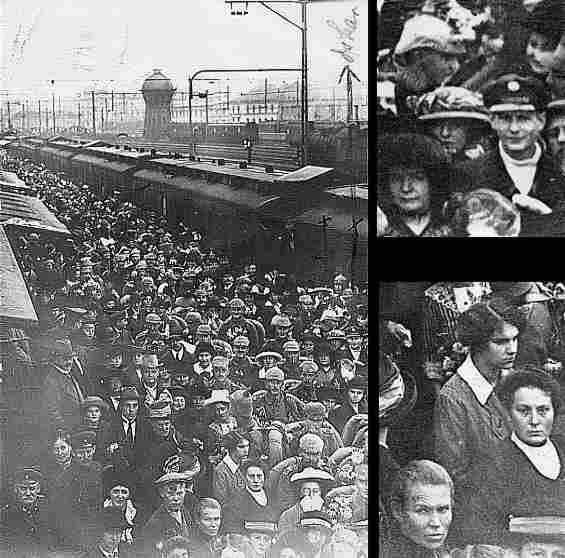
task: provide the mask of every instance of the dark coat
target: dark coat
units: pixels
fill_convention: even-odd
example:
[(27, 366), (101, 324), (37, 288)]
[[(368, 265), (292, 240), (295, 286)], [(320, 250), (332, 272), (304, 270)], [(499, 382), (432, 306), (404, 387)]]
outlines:
[[(337, 432), (341, 435), (346, 424), (349, 419), (356, 414), (357, 414), (352, 406), (347, 402), (344, 403), (335, 408), (329, 415), (328, 419), (331, 424), (336, 428)], [(367, 413), (368, 409), (366, 400), (362, 399), (359, 405), (359, 413)]]
[(462, 523), (460, 527), (461, 540), (469, 544), (501, 544), (512, 542), (507, 529), (508, 516), (522, 517), (527, 516), (565, 516), (565, 439), (559, 436), (551, 437), (557, 450), (561, 464), (561, 472), (555, 481), (541, 475), (527, 457), (512, 440), (507, 439), (502, 442), (494, 455), (477, 463), (470, 478), (469, 485), (469, 499), (459, 515)]
[(48, 437), (57, 429), (61, 428), (68, 431), (79, 424), (81, 419), (81, 403), (85, 394), (79, 394), (70, 375), (66, 375), (54, 367), (51, 366), (44, 383), (42, 402), (42, 415), (44, 419), (43, 427), (49, 431)]
[(191, 532), (189, 539), (190, 542), (189, 547), (189, 556), (192, 558), (216, 558), (220, 555), (219, 551), (215, 549), (214, 543), (216, 542), (215, 539), (211, 539), (202, 533), (196, 526)]
[[(513, 195), (519, 193), (505, 167), (497, 147), (480, 159), (460, 164), (454, 168), (453, 184), (455, 188), (465, 191), (469, 191), (481, 188), (496, 190), (511, 200)], [(559, 167), (548, 153), (544, 152), (539, 160), (532, 190), (529, 195), (538, 199), (553, 209), (560, 207), (565, 201), (565, 179)], [(529, 212), (523, 212), (523, 229), (528, 230)]]
[(468, 475), (482, 455), (487, 459), (504, 439), (510, 437), (511, 429), (508, 415), (494, 392), (490, 396), (483, 406), (464, 379), (457, 372), (444, 384), (435, 403), (434, 416), (435, 460), (445, 467), (452, 477), (456, 491), (456, 500), (467, 484)]
[(21, 555), (33, 554), (51, 547), (54, 542), (54, 534), (51, 528), (49, 518), (49, 510), (46, 500), (40, 496), (35, 505), (28, 511), (24, 511), (21, 506), (13, 502), (7, 504), (1, 509), (0, 532), (0, 549), (17, 552)]
[[(130, 447), (126, 440), (126, 436), (123, 428), (121, 415), (116, 415), (109, 421), (101, 426), (101, 431), (99, 436), (101, 446), (100, 451), (105, 452), (109, 446), (114, 442), (118, 442), (121, 446), (120, 451), (122, 456), (127, 462), (129, 466), (134, 468), (142, 465), (146, 459), (148, 449), (152, 442), (153, 431), (151, 425), (148, 420), (143, 417), (139, 416), (136, 421), (136, 432), (133, 447)], [(108, 462), (112, 461), (106, 453), (105, 457)]]
[(191, 368), (195, 361), (194, 355), (189, 353), (186, 349), (183, 350), (183, 354), (180, 360), (174, 357), (173, 352), (171, 348), (167, 348), (159, 357), (162, 364), (166, 367), (169, 372), (180, 370), (188, 372)]
[(152, 558), (155, 554), (157, 544), (175, 536), (183, 536), (188, 538), (193, 525), (194, 521), (187, 508), (183, 505), (181, 510), (187, 526), (181, 526), (169, 513), (164, 506), (160, 506), (153, 514), (143, 528), (141, 537), (138, 544), (140, 551), (140, 555), (147, 556)]
[(277, 510), (274, 509), (271, 504), (271, 499), (267, 497), (267, 506), (260, 506), (247, 490), (244, 490), (239, 496), (226, 502), (223, 508), (224, 514), (222, 524), (222, 533), (236, 533), (245, 534), (244, 525), (244, 521), (266, 521), (276, 523), (279, 515)]

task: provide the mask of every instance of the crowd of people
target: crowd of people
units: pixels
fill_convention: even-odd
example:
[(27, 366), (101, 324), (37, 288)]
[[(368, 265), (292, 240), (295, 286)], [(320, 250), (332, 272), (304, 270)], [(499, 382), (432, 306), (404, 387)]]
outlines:
[(377, 237), (466, 237), (563, 236), (565, 203), (565, 5), (559, 0), (383, 0), (378, 8), (377, 119), (378, 138), (377, 169)]
[(565, 556), (565, 419), (563, 410), (565, 346), (565, 284), (557, 282), (417, 282), (380, 284), (379, 391), (379, 505), (380, 547), (382, 558), (450, 558), (473, 557), (524, 558)]
[[(104, 198), (35, 162), (4, 156), (3, 169), (17, 173), (72, 234), (67, 238), (21, 229), (8, 233), (39, 318), (37, 328), (6, 327), (2, 344), (3, 386), (7, 397), (36, 384), (39, 390), (39, 423), (33, 451), (24, 451), (8, 473), (0, 520), (0, 555), (14, 558), (41, 556), (172, 558), (280, 558), (367, 557), (368, 548), (367, 292), (338, 274), (327, 285), (306, 285), (278, 270), (259, 270), (252, 254), (240, 264), (206, 246), (206, 231), (191, 230), (189, 224), (169, 224), (154, 212), (120, 200), (116, 192)], [(8, 432), (8, 447), (19, 448)]]

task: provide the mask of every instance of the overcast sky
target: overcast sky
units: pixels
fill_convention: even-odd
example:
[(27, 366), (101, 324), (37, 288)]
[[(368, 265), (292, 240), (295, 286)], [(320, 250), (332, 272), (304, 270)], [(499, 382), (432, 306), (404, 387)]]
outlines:
[[(187, 76), (199, 69), (208, 68), (300, 67), (300, 32), (259, 4), (250, 4), (247, 16), (231, 16), (229, 7), (221, 0), (162, 0), (158, 2), (121, 0), (0, 0), (2, 44), (2, 65), (6, 64), (12, 53), (15, 36), (19, 25), (35, 26), (22, 50), (20, 62), (11, 65), (12, 80), (0, 86), (16, 95), (33, 92), (39, 95), (48, 94), (47, 80), (55, 79), (58, 94), (64, 95), (91, 88), (95, 80), (114, 81), (116, 89), (133, 91), (140, 88), (142, 80), (154, 68), (161, 68), (179, 89), (187, 90)], [(309, 77), (312, 87), (335, 85), (345, 60), (330, 50), (341, 46), (338, 34), (328, 20), (343, 28), (345, 18), (351, 18), (354, 7), (358, 13), (352, 67), (362, 81), (367, 81), (368, 0), (344, 1), (319, 2), (309, 5)], [(255, 75), (243, 79), (229, 78), (232, 91), (261, 82), (264, 76)], [(297, 5), (271, 4), (295, 21), (300, 22), (300, 9)], [(296, 79), (297, 74), (275, 74), (269, 78)]]

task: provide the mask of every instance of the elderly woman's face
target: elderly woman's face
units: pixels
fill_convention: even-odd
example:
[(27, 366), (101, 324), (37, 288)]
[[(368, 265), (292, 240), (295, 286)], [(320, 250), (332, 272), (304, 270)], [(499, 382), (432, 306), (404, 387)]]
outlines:
[(554, 410), (550, 394), (534, 387), (522, 387), (515, 392), (511, 409), (510, 414), (514, 432), (519, 439), (530, 446), (540, 446), (544, 444), (552, 431), (554, 416)]
[(392, 512), (400, 525), (401, 533), (419, 546), (432, 550), (442, 546), (447, 536), (452, 518), (451, 491), (449, 485), (432, 485), (417, 483), (409, 487), (404, 506), (401, 510), (396, 509)]
[(395, 167), (390, 170), (389, 181), (389, 186), (393, 202), (403, 214), (411, 215), (427, 213), (430, 208), (430, 184), (427, 176), (425, 172), (422, 168), (414, 169)]
[(565, 544), (557, 543), (535, 542), (529, 542), (522, 546), (520, 554), (520, 558), (565, 558)]

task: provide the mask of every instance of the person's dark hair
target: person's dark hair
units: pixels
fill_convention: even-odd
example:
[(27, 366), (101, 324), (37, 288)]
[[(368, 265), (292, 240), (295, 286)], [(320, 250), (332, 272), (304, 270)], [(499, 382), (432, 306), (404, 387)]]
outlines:
[(449, 188), (449, 160), (441, 143), (435, 139), (424, 134), (408, 133), (384, 135), (379, 139), (377, 146), (377, 159), (379, 167), (378, 177), (378, 203), (385, 213), (394, 208), (389, 186), (390, 169), (397, 167), (404, 168), (422, 168), (430, 182), (431, 205), (433, 212), (440, 212), (442, 207), (448, 196)]
[(504, 323), (508, 323), (522, 331), (525, 325), (525, 319), (518, 307), (512, 304), (504, 298), (493, 298), (492, 300), (475, 304), (460, 315), (457, 325), (457, 338), (464, 346), (469, 346), (471, 354), (475, 353), (487, 344), (496, 330)]
[(444, 467), (433, 461), (429, 460), (413, 460), (400, 469), (393, 481), (389, 497), (391, 508), (401, 510), (405, 509), (409, 492), (412, 486), (416, 484), (427, 485), (440, 486), (444, 485), (449, 486), (452, 500), (454, 492), (453, 482), (449, 474)]
[(532, 366), (527, 366), (516, 370), (505, 378), (496, 389), (498, 397), (504, 406), (509, 410), (512, 406), (516, 391), (523, 387), (536, 388), (550, 395), (555, 415), (557, 415), (561, 406), (561, 391), (559, 383), (556, 380), (543, 370)]
[(269, 470), (265, 463), (258, 459), (246, 459), (241, 464), (239, 468), (241, 472), (244, 476), (247, 474), (247, 470), (251, 467), (256, 467), (261, 469), (265, 475), (265, 479)]

